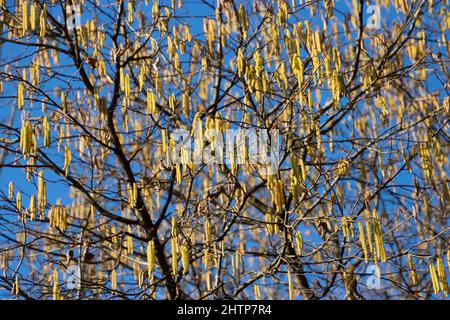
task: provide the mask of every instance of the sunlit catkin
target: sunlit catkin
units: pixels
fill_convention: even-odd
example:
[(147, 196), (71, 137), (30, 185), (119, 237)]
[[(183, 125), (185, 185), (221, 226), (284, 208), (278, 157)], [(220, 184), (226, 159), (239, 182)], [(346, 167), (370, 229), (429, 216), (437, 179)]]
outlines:
[(369, 262), (369, 254), (367, 246), (367, 243), (365, 235), (364, 227), (362, 223), (358, 221), (359, 237), (364, 255), (364, 257), (366, 264)]
[(295, 241), (297, 253), (300, 257), (302, 255), (303, 241), (303, 239), (300, 231), (299, 230), (296, 234)]
[(131, 91), (130, 78), (129, 74), (126, 74), (124, 80), (124, 93), (127, 98), (131, 95)]
[(14, 191), (14, 184), (11, 180), (8, 185), (8, 197), (11, 201), (13, 199), (15, 194)]
[(293, 282), (292, 276), (290, 270), (288, 270), (288, 282), (289, 298), (290, 300), (294, 300), (295, 298), (295, 294)]
[(442, 258), (438, 256), (437, 261), (437, 273), (439, 281), (441, 291), (445, 293), (445, 295), (449, 295), (450, 292), (446, 274)]
[(30, 215), (30, 219), (31, 221), (35, 220), (37, 211), (37, 204), (36, 197), (37, 196), (33, 195), (30, 198), (29, 209)]
[(416, 285), (418, 282), (418, 277), (415, 266), (413, 259), (413, 256), (410, 254), (408, 254), (408, 263), (410, 270), (410, 277), (413, 285)]
[(21, 12), (22, 10), (22, 36), (24, 36), (28, 30), (29, 28), (29, 21), (30, 17), (29, 16), (29, 2), (26, 0), (24, 0), (22, 3)]
[(375, 241), (377, 252), (378, 258), (380, 258), (382, 262), (386, 262), (388, 260), (387, 259), (382, 232), (381, 223), (379, 219), (375, 218), (373, 222), (373, 225), (375, 237)]
[(53, 300), (59, 300), (59, 277), (58, 270), (55, 268), (53, 272)]
[(147, 91), (147, 112), (154, 114), (156, 111), (156, 97), (155, 93), (151, 90)]
[(154, 242), (153, 240), (149, 240), (147, 246), (147, 263), (148, 273), (148, 277), (151, 278), (153, 273), (155, 269), (155, 264), (156, 260), (155, 253), (155, 247)]
[(117, 274), (116, 269), (113, 269), (111, 273), (111, 290), (113, 290), (113, 291), (117, 290)]
[(18, 109), (22, 109), (24, 105), (25, 101), (25, 96), (24, 98), (25, 93), (25, 89), (23, 84), (21, 82), (18, 84), (17, 93), (18, 99), (17, 97), (18, 105)]
[(51, 134), (50, 125), (49, 121), (47, 117), (44, 117), (43, 120), (44, 141), (44, 145), (45, 147), (49, 147), (51, 143)]
[(254, 296), (255, 300), (262, 300), (262, 296), (261, 291), (259, 285), (255, 284), (253, 288), (254, 288)]
[(20, 215), (22, 211), (22, 196), (20, 190), (16, 195), (16, 207), (19, 214)]
[(39, 35), (40, 37), (44, 37), (46, 35), (48, 27), (47, 24), (47, 18), (46, 13), (47, 11), (46, 4), (44, 4), (42, 9), (40, 13), (39, 22), (39, 26), (40, 30), (39, 31)]
[(430, 276), (432, 283), (433, 290), (435, 294), (438, 294), (439, 292), (439, 282), (435, 267), (433, 263), (429, 263), (429, 270)]
[(35, 138), (33, 132), (33, 127), (30, 121), (26, 120), (22, 121), (22, 126), (20, 134), (20, 146), (22, 150), (24, 158), (26, 160), (33, 150)]
[(72, 161), (72, 153), (70, 148), (66, 143), (65, 148), (65, 153), (64, 164), (64, 168), (65, 176), (67, 176), (69, 175), (70, 165)]
[(38, 195), (39, 209), (42, 214), (47, 204), (47, 200), (46, 183), (44, 179), (44, 171), (40, 171), (38, 174)]
[(185, 240), (181, 246), (181, 254), (183, 270), (183, 273), (186, 274), (189, 272), (189, 265), (190, 267), (189, 258), (189, 249), (188, 244)]
[(32, 6), (31, 7), (30, 20), (30, 24), (31, 30), (35, 31), (37, 27), (38, 21), (39, 8), (39, 4), (37, 2), (33, 2)]
[(176, 181), (178, 185), (181, 185), (182, 179), (181, 164), (176, 164), (175, 168), (176, 172)]
[(126, 248), (127, 248), (127, 254), (129, 255), (133, 255), (134, 251), (133, 239), (132, 234), (131, 226), (129, 224), (127, 227)]
[(178, 272), (178, 245), (177, 240), (176, 238), (172, 238), (171, 241), (172, 260), (172, 271), (173, 275), (176, 275)]
[(16, 275), (14, 285), (14, 293), (15, 295), (19, 295), (20, 291), (19, 281), (19, 277), (20, 276)]

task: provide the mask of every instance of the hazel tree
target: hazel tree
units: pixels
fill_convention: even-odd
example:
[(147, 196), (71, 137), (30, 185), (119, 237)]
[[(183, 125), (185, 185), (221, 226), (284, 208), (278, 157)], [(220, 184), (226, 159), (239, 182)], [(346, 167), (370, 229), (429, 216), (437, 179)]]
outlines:
[(450, 292), (447, 277), (450, 261), (449, 113), (449, 1), (401, 0), (354, 1), (126, 0), (0, 0), (0, 298), (30, 299), (445, 299)]

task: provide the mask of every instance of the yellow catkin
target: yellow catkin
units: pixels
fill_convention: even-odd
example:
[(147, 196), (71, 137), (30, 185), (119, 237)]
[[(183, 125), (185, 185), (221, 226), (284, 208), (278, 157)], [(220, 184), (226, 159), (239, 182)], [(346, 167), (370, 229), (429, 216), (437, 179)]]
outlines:
[(238, 76), (241, 77), (245, 74), (246, 66), (246, 62), (244, 54), (241, 48), (238, 49), (237, 58), (237, 66)]
[(300, 158), (300, 163), (301, 173), (303, 181), (306, 181), (306, 170), (305, 165), (303, 159)]
[(58, 270), (55, 268), (53, 272), (53, 300), (59, 300), (59, 277)]
[(255, 300), (262, 300), (261, 290), (260, 289), (259, 285), (255, 284), (254, 287), (254, 292)]
[(439, 293), (439, 283), (436, 271), (434, 264), (430, 263), (429, 266), (429, 270), (430, 276), (432, 283), (434, 293), (437, 294)]
[(172, 269), (173, 275), (176, 275), (178, 271), (178, 247), (177, 240), (176, 238), (172, 238), (171, 241), (172, 259)]
[(11, 180), (8, 185), (8, 197), (11, 201), (13, 199), (15, 194), (14, 191), (14, 184)]
[(128, 3), (128, 7), (127, 5), (128, 11), (128, 18), (127, 18), (129, 23), (133, 23), (134, 21), (134, 0), (129, 0)]
[(35, 220), (37, 211), (37, 207), (36, 196), (34, 195), (33, 194), (30, 198), (29, 209), (30, 215), (30, 219), (31, 221)]
[(176, 170), (176, 181), (178, 185), (181, 185), (182, 179), (181, 164), (176, 164), (175, 168)]
[(418, 282), (418, 277), (415, 266), (413, 259), (413, 256), (410, 254), (408, 254), (408, 262), (410, 270), (411, 270), (410, 274), (411, 280), (413, 285), (416, 285)]
[(132, 255), (134, 253), (134, 249), (132, 233), (131, 226), (129, 225), (128, 224), (127, 231), (128, 234), (126, 240), (127, 245), (127, 249), (128, 255)]
[(187, 90), (183, 93), (182, 100), (182, 105), (183, 113), (188, 117), (189, 115), (191, 104), (189, 92)]
[(29, 5), (28, 1), (23, 1), (22, 4), (22, 36), (24, 36), (28, 30), (29, 28)]
[(113, 269), (111, 273), (111, 289), (113, 290), (117, 290), (117, 274), (116, 269)]
[(144, 86), (145, 78), (145, 76), (147, 72), (146, 66), (145, 64), (140, 68), (139, 73), (138, 79), (139, 85), (139, 91), (143, 91), (142, 90)]
[(40, 33), (39, 32), (40, 37), (44, 37), (46, 34), (48, 26), (47, 25), (47, 18), (46, 14), (47, 10), (46, 8), (46, 4), (44, 4), (42, 9), (40, 13), (39, 21)]
[(449, 270), (450, 273), (450, 247), (447, 252), (447, 266)]
[(371, 224), (370, 220), (366, 220), (365, 223), (366, 230), (367, 234), (367, 241), (369, 250), (373, 255), (374, 251), (372, 237), (372, 231)]
[(70, 148), (66, 143), (65, 148), (65, 153), (64, 164), (64, 168), (65, 176), (68, 176), (69, 174), (70, 166), (72, 159), (72, 153)]
[(134, 182), (133, 185), (132, 192), (133, 196), (132, 194), (133, 204), (134, 204), (133, 207), (136, 207), (137, 203), (138, 195), (138, 190), (137, 183)]
[(296, 242), (295, 240), (297, 253), (299, 255), (302, 255), (303, 241), (303, 239), (300, 231), (299, 230), (296, 234), (296, 238), (295, 236)]
[(169, 98), (169, 106), (172, 112), (175, 111), (176, 103), (176, 99), (174, 94), (172, 93), (170, 97)]
[(24, 86), (21, 82), (20, 84), (19, 82), (17, 90), (18, 98), (17, 97), (18, 103), (18, 108), (21, 109), (23, 108), (25, 101), (25, 96), (24, 98), (25, 90)]
[(189, 264), (190, 266), (189, 259), (189, 249), (188, 244), (185, 240), (181, 246), (181, 255), (182, 259), (183, 273), (186, 274), (189, 272)]
[(44, 140), (44, 145), (45, 147), (49, 147), (51, 143), (51, 134), (50, 125), (49, 121), (47, 117), (44, 117), (43, 122)]
[(375, 242), (377, 250), (378, 258), (380, 258), (382, 262), (386, 262), (387, 258), (382, 233), (381, 223), (379, 219), (378, 218), (374, 218), (373, 225), (375, 237)]
[(150, 89), (147, 93), (147, 112), (154, 114), (156, 111), (156, 97), (155, 93), (151, 90)]
[(288, 282), (289, 294), (289, 298), (290, 300), (294, 300), (295, 299), (295, 295), (293, 281), (292, 276), (290, 270), (288, 270)]
[(45, 183), (44, 176), (44, 171), (40, 171), (38, 174), (38, 195), (39, 209), (42, 213), (45, 208), (47, 204), (46, 181)]
[(124, 91), (125, 97), (129, 97), (131, 94), (130, 78), (128, 74), (126, 76), (125, 74), (124, 83), (125, 81), (124, 86)]
[(344, 215), (341, 219), (341, 224), (344, 237), (348, 239), (350, 235), (349, 233), (348, 222), (347, 224), (347, 219)]
[(178, 229), (178, 223), (176, 219), (175, 215), (173, 215), (171, 221), (172, 228), (171, 229), (171, 233), (173, 238), (177, 238), (179, 230)]
[(155, 248), (154, 241), (150, 240), (148, 243), (147, 248), (147, 261), (148, 273), (148, 277), (151, 278), (155, 268), (155, 263), (156, 259), (155, 254)]
[(35, 31), (37, 27), (38, 21), (39, 6), (37, 2), (33, 2), (32, 6), (31, 7), (30, 22), (30, 26), (33, 31)]
[(24, 159), (28, 158), (32, 151), (34, 146), (34, 142), (35, 138), (33, 132), (33, 127), (30, 121), (26, 120), (22, 121), (22, 126), (20, 134), (20, 146), (23, 150), (23, 153)]
[(18, 275), (16, 275), (14, 285), (14, 291), (15, 295), (19, 295), (20, 292), (19, 279)]
[(444, 292), (447, 296), (450, 292), (444, 266), (443, 261), (441, 257), (438, 257), (437, 260), (437, 271), (440, 287), (442, 292)]
[(16, 196), (16, 207), (20, 216), (22, 209), (22, 199), (21, 192), (19, 191)]
[(358, 221), (359, 237), (364, 255), (364, 257), (366, 264), (369, 262), (369, 254), (367, 246), (367, 243), (365, 235), (364, 227), (362, 223)]

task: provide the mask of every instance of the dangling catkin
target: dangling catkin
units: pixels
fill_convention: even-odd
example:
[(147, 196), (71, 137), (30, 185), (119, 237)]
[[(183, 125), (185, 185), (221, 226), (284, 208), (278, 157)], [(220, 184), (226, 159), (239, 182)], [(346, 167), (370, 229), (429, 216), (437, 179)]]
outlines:
[(14, 293), (15, 295), (19, 295), (20, 291), (19, 283), (19, 279), (18, 275), (16, 275), (14, 285)]
[(177, 246), (178, 246), (176, 237), (175, 239), (173, 236), (171, 240), (172, 259), (172, 272), (175, 277), (178, 271), (178, 250)]
[(44, 140), (44, 147), (49, 147), (51, 143), (51, 136), (50, 125), (49, 121), (47, 117), (44, 117), (43, 122)]
[(117, 274), (116, 269), (113, 269), (111, 273), (111, 290), (115, 291), (117, 288)]
[(18, 98), (18, 109), (22, 109), (24, 105), (25, 100), (24, 95), (25, 89), (22, 83), (19, 83), (18, 86), (17, 90)]
[(53, 300), (59, 300), (59, 277), (58, 270), (55, 268), (53, 272)]
[(147, 91), (147, 112), (154, 114), (156, 111), (156, 97), (155, 93), (151, 90)]
[(44, 171), (40, 171), (38, 174), (38, 195), (39, 209), (41, 213), (43, 212), (47, 204), (46, 181), (45, 183), (44, 176)]
[(429, 270), (430, 276), (432, 283), (434, 293), (437, 294), (439, 293), (439, 283), (435, 267), (433, 263), (429, 263)]
[(28, 30), (29, 26), (29, 5), (28, 1), (24, 0), (22, 3), (22, 8), (21, 6), (22, 12), (22, 36), (24, 36)]
[(439, 280), (441, 291), (445, 293), (445, 295), (449, 295), (450, 292), (445, 271), (443, 262), (441, 257), (438, 257), (437, 260), (437, 272)]
[(148, 277), (151, 278), (154, 270), (155, 268), (155, 260), (156, 262), (155, 253), (155, 249), (154, 242), (155, 241), (151, 240), (149, 242), (148, 240), (147, 251), (147, 261), (148, 273)]
[(33, 194), (30, 198), (29, 209), (30, 215), (30, 219), (31, 221), (35, 220), (37, 211), (37, 207), (36, 196), (34, 195)]
[(131, 95), (131, 91), (130, 80), (129, 74), (126, 74), (124, 80), (125, 81), (124, 86), (124, 92), (126, 98), (127, 96), (127, 98)]
[(39, 22), (39, 28), (40, 26), (39, 35), (40, 37), (44, 37), (46, 35), (47, 29), (47, 18), (46, 14), (47, 10), (46, 8), (46, 4), (44, 4), (42, 9), (40, 13)]
[(290, 270), (288, 270), (288, 282), (289, 294), (289, 298), (290, 300), (294, 300), (295, 298), (295, 296), (293, 282), (292, 276)]
[(70, 166), (72, 159), (72, 153), (70, 148), (67, 143), (65, 146), (65, 153), (64, 164), (64, 168), (65, 176), (68, 176), (69, 174)]
[(359, 235), (362, 248), (363, 249), (364, 257), (366, 264), (369, 262), (369, 254), (366, 241), (365, 233), (363, 225), (361, 222), (358, 222)]
[(20, 216), (22, 209), (22, 199), (21, 192), (19, 191), (16, 196), (16, 207)]
[(260, 288), (256, 283), (254, 286), (254, 290), (255, 300), (262, 300), (262, 297)]
[(302, 254), (303, 243), (303, 239), (300, 231), (297, 231), (295, 239), (296, 239), (295, 243), (296, 243), (297, 254), (301, 256)]
[(410, 254), (408, 254), (408, 261), (409, 267), (411, 272), (410, 273), (411, 280), (413, 285), (416, 285), (418, 282), (418, 277), (415, 266), (412, 255)]
[(181, 255), (182, 259), (183, 273), (186, 274), (189, 272), (189, 249), (188, 244), (185, 240), (181, 246)]
[(15, 194), (14, 191), (14, 184), (11, 180), (8, 185), (8, 197), (11, 201), (13, 199)]

